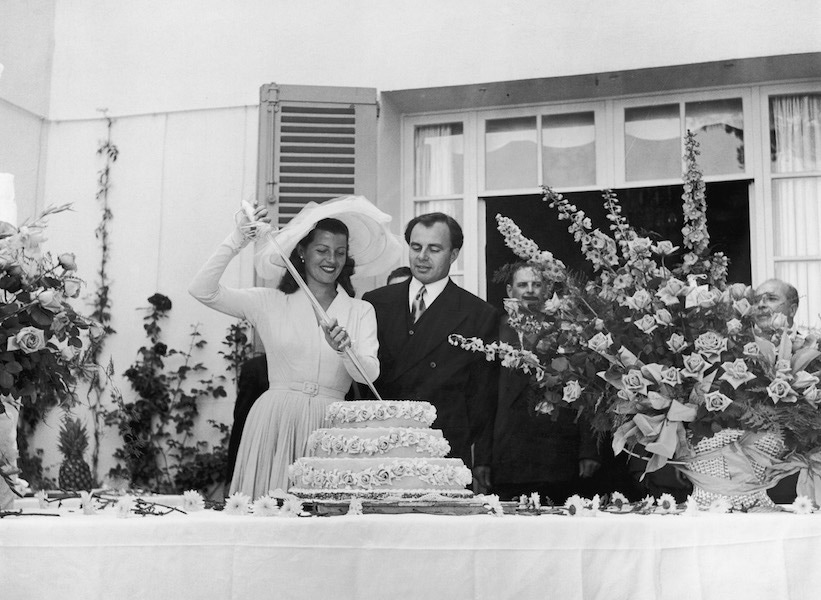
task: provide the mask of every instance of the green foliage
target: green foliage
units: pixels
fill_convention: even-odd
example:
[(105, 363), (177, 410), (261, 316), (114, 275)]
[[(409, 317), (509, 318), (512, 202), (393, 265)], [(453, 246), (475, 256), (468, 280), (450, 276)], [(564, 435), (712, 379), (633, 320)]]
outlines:
[[(208, 421), (221, 435), (220, 443), (212, 448), (206, 441), (195, 439), (194, 430), (198, 422), (200, 402), (207, 399), (225, 397), (224, 375), (209, 376), (205, 366), (195, 358), (207, 345), (196, 326), (192, 326), (188, 348), (184, 351), (171, 348), (161, 341), (162, 329), (161, 324), (172, 308), (172, 302), (161, 293), (150, 297), (143, 324), (149, 342), (138, 350), (138, 359), (124, 372), (138, 398), (129, 402), (118, 400), (119, 408), (110, 415), (108, 423), (117, 427), (123, 441), (123, 447), (117, 449), (114, 456), (121, 463), (110, 471), (110, 476), (126, 478), (133, 488), (166, 493), (178, 493), (191, 489), (203, 491), (222, 481), (226, 471), (227, 445), (230, 429), (226, 424)], [(247, 324), (239, 323), (231, 326), (223, 342), (228, 350), (219, 352), (227, 361), (229, 370), (237, 373), (240, 363), (251, 353), (246, 332)]]
[[(79, 294), (83, 282), (76, 275), (77, 267), (73, 253), (65, 253), (55, 257), (42, 249), (48, 217), (70, 209), (69, 204), (58, 207), (51, 207), (39, 215), (33, 222), (22, 225), (19, 229), (8, 223), (0, 222), (0, 364), (0, 393), (21, 400), (23, 407), (41, 400), (69, 407), (78, 401), (74, 390), (78, 376), (89, 363), (88, 351), (84, 349), (84, 339), (89, 341), (89, 329), (97, 326), (94, 321), (77, 312), (68, 301)], [(0, 414), (5, 409), (0, 401)]]
[[(113, 217), (109, 196), (111, 185), (111, 170), (119, 155), (118, 147), (113, 143), (111, 134), (114, 121), (107, 114), (107, 109), (102, 109), (106, 124), (106, 139), (100, 141), (96, 154), (104, 158), (104, 163), (98, 174), (96, 199), (101, 209), (100, 221), (95, 229), (95, 236), (100, 246), (100, 261), (97, 273), (96, 288), (91, 301), (93, 310), (92, 315), (100, 325), (102, 332), (91, 344), (89, 354), (94, 363), (98, 364), (103, 347), (108, 337), (116, 332), (111, 325), (111, 279), (109, 273), (109, 267), (111, 256), (111, 225)], [(103, 434), (108, 410), (104, 401), (106, 390), (110, 382), (110, 378), (114, 371), (113, 365), (110, 360), (106, 370), (96, 369), (90, 373), (88, 379), (89, 386), (87, 397), (93, 425), (92, 472), (95, 476), (98, 470), (100, 441)]]
[(235, 384), (238, 380), (240, 371), (242, 364), (254, 356), (252, 343), (249, 341), (247, 333), (250, 324), (244, 320), (240, 320), (230, 325), (227, 334), (222, 343), (227, 347), (227, 351), (219, 351), (219, 354), (225, 358), (229, 365), (229, 369), (232, 373), (232, 379)]
[[(21, 472), (20, 477), (28, 482), (31, 490), (52, 489), (57, 489), (57, 483), (55, 479), (46, 477), (43, 466), (43, 457), (44, 451), (38, 448), (31, 452), (29, 446), (29, 436), (33, 431), (33, 427), (29, 424), (25, 423), (21, 417), (18, 429), (18, 449), (19, 453), (18, 466)], [(33, 413), (30, 409), (27, 414)]]

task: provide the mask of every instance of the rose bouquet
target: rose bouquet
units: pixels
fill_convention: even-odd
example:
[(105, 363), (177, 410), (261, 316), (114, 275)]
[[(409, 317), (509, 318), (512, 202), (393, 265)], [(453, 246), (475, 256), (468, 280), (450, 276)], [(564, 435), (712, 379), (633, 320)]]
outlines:
[[(521, 348), (453, 336), (451, 342), (530, 373), (542, 393), (535, 410), (551, 414), (557, 405), (568, 406), (587, 416), (595, 429), (612, 433), (615, 453), (626, 451), (646, 459), (646, 473), (672, 462), (699, 484), (720, 488), (712, 474), (702, 478), (692, 470), (703, 440), (714, 440), (719, 432), (739, 432), (707, 457), (742, 465), (740, 478), (749, 484), (745, 491), (766, 489), (779, 478), (800, 468), (812, 475), (815, 450), (821, 446), (821, 392), (819, 388), (819, 334), (788, 328), (786, 317), (773, 318), (772, 328), (762, 332), (756, 327), (754, 302), (749, 285), (726, 283), (728, 261), (722, 253), (710, 253), (706, 219), (705, 187), (697, 164), (698, 146), (693, 134), (688, 134), (685, 153), (683, 251), (667, 240), (657, 241), (638, 235), (622, 214), (616, 195), (606, 190), (603, 196), (610, 232), (594, 229), (588, 216), (553, 190), (544, 187), (544, 198), (564, 221), (593, 268), (593, 276), (585, 282), (569, 273), (563, 264), (526, 237), (512, 221), (497, 214), (498, 229), (513, 252), (540, 270), (553, 289), (553, 295), (534, 311), (514, 301), (505, 302), (511, 326), (520, 333)], [(770, 435), (783, 445), (769, 456), (762, 451), (761, 438)]]
[[(22, 225), (19, 229), (8, 223), (0, 222), (0, 395), (25, 403), (38, 398), (68, 406), (76, 401), (74, 390), (78, 373), (87, 366), (83, 339), (100, 331), (96, 323), (77, 312), (67, 300), (79, 296), (83, 282), (76, 275), (75, 256), (68, 252), (55, 257), (42, 249), (47, 217), (69, 209), (68, 205), (47, 209), (32, 223)], [(3, 402), (0, 402), (0, 412), (4, 411)]]

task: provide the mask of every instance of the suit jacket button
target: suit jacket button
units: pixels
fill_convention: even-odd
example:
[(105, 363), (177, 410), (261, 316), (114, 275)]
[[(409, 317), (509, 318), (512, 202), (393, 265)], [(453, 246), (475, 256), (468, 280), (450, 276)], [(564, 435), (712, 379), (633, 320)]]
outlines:
[(409, 335), (414, 335), (414, 330), (410, 329), (412, 330), (409, 330)]
[(432, 368), (436, 368), (436, 363), (432, 361), (429, 366)]

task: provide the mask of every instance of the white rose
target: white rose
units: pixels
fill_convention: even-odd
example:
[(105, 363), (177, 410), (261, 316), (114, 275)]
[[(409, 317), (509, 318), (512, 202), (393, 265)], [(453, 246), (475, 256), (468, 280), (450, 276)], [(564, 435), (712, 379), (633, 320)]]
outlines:
[(563, 391), (563, 400), (568, 403), (572, 403), (580, 397), (582, 392), (584, 388), (582, 388), (577, 380), (574, 380), (569, 382), (564, 386)]

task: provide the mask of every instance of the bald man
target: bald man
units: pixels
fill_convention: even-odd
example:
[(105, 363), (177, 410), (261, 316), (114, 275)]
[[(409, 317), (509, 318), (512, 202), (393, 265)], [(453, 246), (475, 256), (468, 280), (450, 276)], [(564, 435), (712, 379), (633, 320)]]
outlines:
[[(757, 327), (763, 333), (770, 335), (785, 326), (792, 328), (794, 323), (794, 319), (799, 303), (799, 297), (796, 288), (788, 283), (776, 278), (772, 278), (765, 281), (756, 288), (754, 295), (755, 302), (753, 316)], [(767, 492), (773, 501), (779, 504), (789, 504), (796, 499), (796, 487), (798, 475), (794, 474), (783, 479)], [(781, 319), (780, 314), (787, 320)]]
[(754, 296), (755, 301), (753, 314), (757, 327), (763, 332), (771, 333), (780, 328), (776, 315), (780, 314), (786, 316), (786, 326), (792, 327), (799, 303), (798, 293), (795, 287), (788, 283), (776, 278), (772, 278), (765, 281), (756, 288)]

